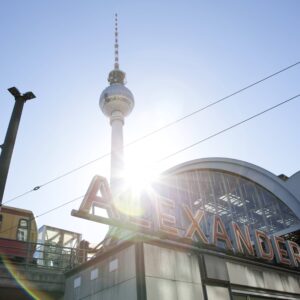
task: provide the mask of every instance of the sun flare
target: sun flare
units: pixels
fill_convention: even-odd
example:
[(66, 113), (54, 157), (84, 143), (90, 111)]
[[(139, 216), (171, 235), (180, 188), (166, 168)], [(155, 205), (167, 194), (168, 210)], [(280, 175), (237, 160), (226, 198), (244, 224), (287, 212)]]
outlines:
[(119, 212), (128, 216), (142, 216), (145, 212), (145, 203), (143, 203), (146, 194), (148, 196), (153, 194), (154, 192), (152, 184), (157, 180), (158, 176), (154, 171), (148, 168), (142, 168), (131, 164), (129, 168), (125, 169), (123, 176), (124, 182), (119, 195), (114, 199), (114, 203)]
[(152, 183), (154, 182), (158, 175), (154, 173), (154, 171), (150, 169), (133, 166), (133, 168), (131, 165), (131, 168), (126, 169), (124, 173), (125, 185), (126, 187), (131, 188), (133, 192), (139, 194), (144, 191), (148, 191), (153, 188), (151, 187)]

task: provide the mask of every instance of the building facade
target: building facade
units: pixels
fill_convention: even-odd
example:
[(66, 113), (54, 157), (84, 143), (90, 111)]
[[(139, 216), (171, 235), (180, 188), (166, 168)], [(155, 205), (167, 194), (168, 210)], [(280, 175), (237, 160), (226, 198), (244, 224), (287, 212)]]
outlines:
[[(126, 228), (131, 228), (128, 224), (137, 226), (132, 230), (126, 230), (123, 236), (106, 245), (95, 257), (75, 268), (66, 274), (66, 287), (64, 299), (149, 299), (182, 299), (186, 300), (207, 299), (241, 300), (264, 299), (300, 299), (300, 255), (299, 238), (300, 216), (300, 172), (289, 178), (283, 175), (277, 176), (257, 166), (241, 161), (222, 158), (208, 158), (188, 162), (177, 166), (163, 173), (159, 181), (153, 183), (152, 190), (141, 195), (140, 203), (143, 213), (137, 216), (118, 216)], [(97, 203), (106, 207), (115, 203), (106, 201)], [(90, 214), (87, 218), (97, 220)], [(110, 214), (110, 219), (116, 218)]]

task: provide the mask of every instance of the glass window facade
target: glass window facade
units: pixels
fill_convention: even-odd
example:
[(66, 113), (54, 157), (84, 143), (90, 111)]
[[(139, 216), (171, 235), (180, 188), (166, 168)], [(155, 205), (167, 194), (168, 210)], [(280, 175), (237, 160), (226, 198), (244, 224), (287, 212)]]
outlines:
[[(258, 184), (238, 175), (217, 170), (202, 170), (202, 169), (179, 173), (174, 175), (167, 176), (158, 183), (155, 183), (153, 187), (157, 194), (177, 202), (175, 205), (186, 204), (194, 211), (200, 209), (205, 210), (204, 227), (209, 228), (209, 216), (215, 214), (220, 215), (225, 225), (232, 220), (241, 225), (245, 224), (249, 225), (251, 229), (258, 229), (270, 234), (287, 228), (294, 225), (299, 224), (299, 220), (288, 206), (270, 192)], [(186, 220), (183, 215), (177, 215), (176, 217), (178, 228), (184, 228)], [(181, 214), (178, 209), (177, 214)]]

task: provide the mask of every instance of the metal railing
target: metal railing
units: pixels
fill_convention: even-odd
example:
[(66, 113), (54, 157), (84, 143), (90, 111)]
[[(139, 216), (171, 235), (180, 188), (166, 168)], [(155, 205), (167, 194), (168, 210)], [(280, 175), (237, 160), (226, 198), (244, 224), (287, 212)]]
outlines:
[(84, 260), (80, 257), (83, 255), (82, 249), (78, 248), (63, 247), (56, 244), (51, 244), (33, 243), (8, 240), (1, 239), (0, 250), (0, 258), (2, 262), (8, 261), (15, 264), (22, 264), (28, 266), (33, 266), (39, 268), (55, 269), (59, 269), (63, 271), (69, 270)]
[(8, 261), (15, 264), (21, 264), (27, 267), (31, 266), (39, 268), (54, 269), (64, 271), (70, 270), (76, 266), (85, 262), (100, 254), (104, 249), (104, 244), (107, 239), (105, 239), (96, 245), (91, 245), (85, 241), (81, 241), (77, 247), (64, 247), (52, 242), (48, 243), (35, 243), (20, 241), (5, 239), (0, 239), (0, 263)]
[(33, 263), (40, 267), (56, 269), (68, 270), (72, 268), (78, 264), (79, 257), (80, 253), (80, 249), (78, 248), (63, 247), (55, 244), (47, 244), (36, 243), (35, 251), (33, 257)]

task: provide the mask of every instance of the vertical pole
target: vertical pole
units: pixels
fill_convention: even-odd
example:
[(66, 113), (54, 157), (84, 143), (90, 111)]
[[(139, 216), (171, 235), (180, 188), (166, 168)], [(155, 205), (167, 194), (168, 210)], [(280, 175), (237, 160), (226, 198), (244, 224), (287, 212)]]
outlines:
[(147, 300), (146, 285), (145, 270), (144, 253), (144, 249), (143, 242), (139, 241), (135, 244), (135, 255), (136, 271), (137, 299), (138, 300)]
[(8, 173), (11, 160), (16, 138), (21, 117), (24, 104), (27, 100), (34, 99), (35, 95), (31, 92), (28, 92), (24, 94), (20, 93), (17, 88), (13, 87), (7, 90), (13, 95), (15, 99), (15, 103), (7, 131), (4, 142), (1, 146), (0, 165), (0, 209), (1, 211), (2, 202)]
[(1, 208), (5, 187), (7, 178), (10, 164), (13, 151), (17, 134), (18, 129), (25, 100), (21, 97), (15, 97), (15, 103), (14, 107), (9, 124), (4, 143), (1, 147), (2, 149), (0, 157), (0, 206)]
[(28, 232), (26, 244), (27, 244), (27, 248), (26, 263), (25, 268), (27, 269), (29, 265), (30, 262), (31, 264), (33, 260), (32, 245), (33, 247), (32, 243), (35, 241), (31, 241), (31, 231), (32, 225), (31, 227), (32, 218), (31, 216), (28, 220)]
[(208, 300), (208, 297), (206, 287), (205, 281), (207, 277), (206, 267), (205, 265), (205, 261), (203, 255), (197, 255), (198, 259), (198, 263), (200, 274), (202, 286), (203, 296), (204, 300)]

